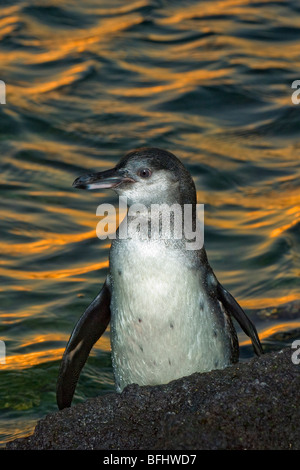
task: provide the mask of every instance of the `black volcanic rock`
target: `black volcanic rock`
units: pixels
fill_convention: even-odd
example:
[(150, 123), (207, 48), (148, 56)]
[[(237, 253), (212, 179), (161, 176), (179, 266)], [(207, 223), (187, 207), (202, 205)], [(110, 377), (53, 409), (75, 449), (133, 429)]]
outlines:
[(293, 364), (291, 357), (293, 350), (289, 348), (276, 352), (266, 354), (260, 358), (255, 358), (246, 363), (240, 363), (224, 369), (201, 374), (197, 373), (165, 385), (140, 387), (136, 385), (130, 385), (120, 394), (110, 394), (92, 399), (67, 409), (50, 414), (38, 422), (34, 434), (29, 437), (15, 440), (7, 444), (7, 449), (100, 449), (111, 450), (142, 449), (146, 450), (251, 449), (300, 449), (300, 365)]

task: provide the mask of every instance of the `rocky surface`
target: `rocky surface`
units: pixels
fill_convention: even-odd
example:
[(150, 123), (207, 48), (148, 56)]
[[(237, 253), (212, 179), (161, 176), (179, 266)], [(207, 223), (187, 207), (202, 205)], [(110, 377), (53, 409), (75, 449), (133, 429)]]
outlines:
[(9, 443), (6, 449), (98, 449), (115, 450), (120, 449), (175, 450), (222, 449), (300, 449), (300, 365), (293, 364), (291, 357), (294, 350), (288, 348), (281, 351), (268, 354), (224, 369), (202, 374), (195, 374), (161, 386), (149, 387), (129, 386), (120, 394), (110, 394), (89, 400), (65, 410), (50, 414), (37, 424), (34, 434), (26, 438), (16, 440)]

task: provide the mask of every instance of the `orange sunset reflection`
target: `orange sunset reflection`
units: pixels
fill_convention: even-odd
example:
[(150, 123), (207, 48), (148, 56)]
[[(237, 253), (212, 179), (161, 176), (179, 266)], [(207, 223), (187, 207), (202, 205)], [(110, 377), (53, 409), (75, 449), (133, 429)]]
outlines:
[[(299, 329), (300, 327), (300, 322), (287, 322), (289, 323), (282, 322), (282, 323), (275, 325), (272, 326), (261, 331), (260, 330), (259, 336), (261, 341), (263, 341), (269, 338), (273, 335), (280, 332), (288, 331), (292, 329)], [(243, 346), (251, 344), (251, 340), (249, 339), (244, 339), (246, 340), (240, 341), (240, 346)]]
[[(28, 352), (10, 355), (8, 350), (7, 353), (5, 364), (0, 364), (0, 370), (21, 370), (45, 363), (56, 361), (60, 361), (64, 353), (65, 347), (59, 348), (51, 348), (43, 349), (43, 343), (50, 341), (64, 341), (67, 345), (68, 337), (52, 334), (38, 336), (31, 338), (30, 343), (26, 342), (19, 349), (32, 346), (36, 349), (39, 342), (41, 345), (41, 349), (33, 352)], [(91, 356), (95, 354), (95, 350), (110, 352), (110, 342), (109, 335), (104, 334), (98, 342), (94, 346), (90, 354)]]

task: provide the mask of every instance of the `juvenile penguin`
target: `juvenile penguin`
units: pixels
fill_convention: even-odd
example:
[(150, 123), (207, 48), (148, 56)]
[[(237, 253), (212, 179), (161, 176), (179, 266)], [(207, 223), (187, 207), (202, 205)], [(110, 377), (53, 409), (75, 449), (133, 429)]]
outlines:
[[(121, 392), (127, 384), (151, 385), (162, 384), (193, 373), (223, 368), (238, 361), (239, 353), (238, 339), (231, 317), (235, 318), (243, 330), (251, 339), (255, 353), (260, 356), (263, 352), (256, 329), (232, 295), (219, 283), (208, 262), (204, 246), (194, 250), (186, 249), (186, 240), (156, 236), (120, 238), (118, 229), (111, 246), (109, 258), (109, 272), (100, 292), (81, 317), (73, 330), (62, 359), (57, 386), (57, 401), (59, 409), (70, 406), (80, 373), (94, 344), (101, 336), (111, 321), (111, 338), (112, 360), (117, 392)], [(126, 197), (129, 210), (135, 203), (143, 204), (146, 210), (138, 214), (149, 222), (151, 204), (179, 205), (182, 209), (186, 203), (196, 208), (196, 191), (192, 177), (182, 163), (170, 152), (156, 148), (142, 148), (130, 152), (123, 157), (115, 168), (98, 173), (84, 175), (74, 180), (73, 187), (81, 189), (113, 189), (118, 195)], [(132, 225), (136, 230), (136, 219), (134, 215), (127, 218), (128, 231)], [(193, 210), (193, 219), (197, 215)]]

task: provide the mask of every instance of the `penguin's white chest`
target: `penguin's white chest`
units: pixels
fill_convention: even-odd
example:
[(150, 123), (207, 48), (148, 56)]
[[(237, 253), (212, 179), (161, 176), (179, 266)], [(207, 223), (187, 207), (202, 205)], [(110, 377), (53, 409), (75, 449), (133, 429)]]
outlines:
[(112, 284), (111, 317), (111, 334), (112, 358), (117, 390), (121, 391), (128, 384), (150, 385), (161, 384), (197, 371), (206, 371), (224, 367), (230, 363), (230, 353), (229, 338), (218, 322), (205, 293), (199, 271), (185, 264), (181, 252), (167, 250), (164, 244), (160, 242), (128, 240), (114, 247), (111, 253), (110, 265)]

